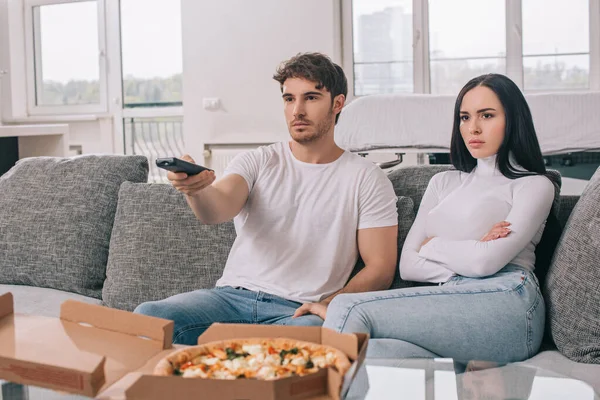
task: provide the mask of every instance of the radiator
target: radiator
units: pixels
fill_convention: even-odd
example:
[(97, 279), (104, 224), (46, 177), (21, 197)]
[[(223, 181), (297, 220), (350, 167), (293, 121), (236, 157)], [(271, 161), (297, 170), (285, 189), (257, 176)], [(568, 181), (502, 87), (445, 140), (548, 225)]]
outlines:
[(217, 179), (222, 177), (224, 171), (230, 162), (237, 154), (257, 148), (259, 145), (236, 145), (235, 147), (227, 146), (220, 147), (218, 146), (212, 146), (206, 150), (204, 155), (205, 159), (205, 165), (209, 168), (214, 169)]

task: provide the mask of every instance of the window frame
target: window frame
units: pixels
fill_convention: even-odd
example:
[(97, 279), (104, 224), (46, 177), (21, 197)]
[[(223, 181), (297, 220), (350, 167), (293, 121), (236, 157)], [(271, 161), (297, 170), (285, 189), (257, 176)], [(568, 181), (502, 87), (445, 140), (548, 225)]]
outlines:
[[(413, 0), (413, 94), (431, 94), (431, 89), (429, 51), (428, 0)], [(506, 14), (506, 71), (506, 75), (512, 79), (523, 91), (524, 88), (524, 77), (522, 31), (522, 0), (505, 0)], [(589, 0), (589, 46), (589, 87), (585, 89), (567, 89), (527, 90), (527, 93), (578, 92), (596, 91), (600, 90), (600, 2), (595, 0)], [(340, 0), (342, 16), (342, 63), (349, 82), (348, 99), (351, 100), (356, 97), (355, 93), (353, 27), (353, 0)]]
[[(25, 46), (27, 103), (28, 115), (37, 116), (95, 114), (100, 114), (108, 112), (108, 87), (106, 45), (106, 8), (105, 0), (24, 0), (24, 24)], [(87, 1), (95, 1), (97, 6), (98, 28), (99, 82), (99, 103), (80, 105), (37, 105), (36, 100), (36, 91), (42, 84), (40, 77), (36, 72), (41, 70), (42, 63), (41, 50), (40, 46), (36, 46), (40, 38), (40, 31), (34, 27), (39, 26), (39, 12), (34, 11), (35, 7), (51, 5), (86, 2)]]

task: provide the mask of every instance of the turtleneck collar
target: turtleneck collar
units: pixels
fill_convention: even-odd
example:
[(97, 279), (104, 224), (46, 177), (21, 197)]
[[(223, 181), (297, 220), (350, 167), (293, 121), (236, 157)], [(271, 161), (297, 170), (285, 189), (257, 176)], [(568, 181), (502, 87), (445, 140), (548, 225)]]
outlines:
[(497, 154), (492, 155), (486, 158), (477, 159), (477, 166), (475, 170), (475, 174), (479, 176), (493, 176), (502, 175), (496, 166)]
[[(497, 154), (485, 158), (477, 159), (477, 165), (474, 171), (475, 174), (479, 176), (504, 176), (499, 170), (496, 164), (497, 160)], [(517, 162), (512, 152), (509, 152), (509, 161), (514, 169), (519, 170), (526, 172), (526, 169), (520, 166)]]

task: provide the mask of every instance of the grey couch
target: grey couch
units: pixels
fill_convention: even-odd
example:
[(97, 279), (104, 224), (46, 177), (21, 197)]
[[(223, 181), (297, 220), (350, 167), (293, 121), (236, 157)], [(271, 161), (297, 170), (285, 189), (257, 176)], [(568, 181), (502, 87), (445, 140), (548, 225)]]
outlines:
[[(214, 226), (204, 226), (197, 221), (182, 196), (169, 185), (147, 183), (148, 167), (146, 158), (138, 156), (83, 156), (70, 159), (37, 158), (24, 160), (0, 178), (0, 292), (14, 293), (17, 312), (57, 317), (62, 301), (72, 299), (128, 310), (140, 303), (195, 289), (212, 287), (220, 276), (235, 235), (232, 222)], [(596, 223), (600, 222), (600, 170), (592, 179), (581, 199), (577, 196), (557, 196), (554, 208), (561, 225), (565, 228), (548, 274), (544, 290), (548, 309), (548, 345), (526, 363), (586, 381), (600, 393), (600, 300), (597, 292), (600, 282), (600, 232)], [(436, 173), (447, 170), (450, 166), (421, 166), (397, 169), (388, 175), (398, 196), (400, 250), (429, 180)], [(414, 282), (404, 282), (397, 275), (392, 288), (415, 286)], [(363, 266), (359, 260), (355, 272)]]

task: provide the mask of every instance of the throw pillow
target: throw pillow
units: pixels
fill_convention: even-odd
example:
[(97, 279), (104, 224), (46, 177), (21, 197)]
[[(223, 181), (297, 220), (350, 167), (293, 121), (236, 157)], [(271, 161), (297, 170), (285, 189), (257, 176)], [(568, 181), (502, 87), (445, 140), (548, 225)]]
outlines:
[(587, 363), (600, 364), (600, 297), (598, 293), (600, 277), (600, 169), (598, 169), (589, 182), (572, 212), (558, 244), (546, 279), (545, 292), (547, 314), (551, 336), (559, 351), (572, 360)]
[(216, 282), (221, 276), (231, 247), (235, 238), (235, 231), (232, 222), (216, 225), (203, 225), (195, 216), (189, 207), (183, 195), (170, 185), (162, 184), (137, 184), (125, 182), (121, 187), (110, 245), (107, 269), (107, 277), (102, 294), (103, 302), (108, 306), (131, 311), (142, 302), (162, 299), (176, 294), (204, 288), (213, 288)]
[(91, 155), (71, 158), (38, 157), (22, 159), (9, 171), (0, 178), (0, 283), (25, 285), (52, 288), (100, 298), (108, 255), (108, 248), (117, 202), (117, 196), (120, 185), (123, 181), (145, 182), (148, 176), (148, 162), (144, 156), (98, 156)]

